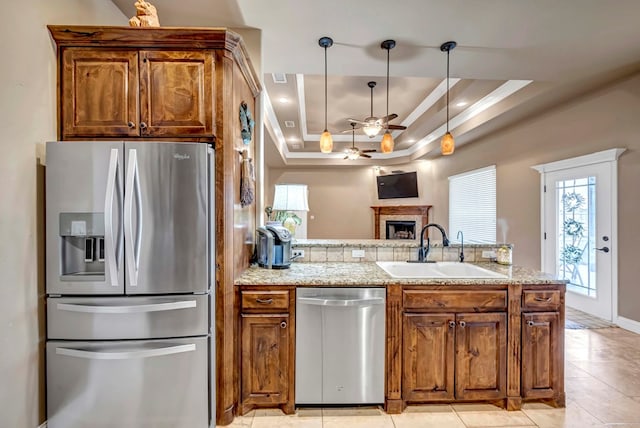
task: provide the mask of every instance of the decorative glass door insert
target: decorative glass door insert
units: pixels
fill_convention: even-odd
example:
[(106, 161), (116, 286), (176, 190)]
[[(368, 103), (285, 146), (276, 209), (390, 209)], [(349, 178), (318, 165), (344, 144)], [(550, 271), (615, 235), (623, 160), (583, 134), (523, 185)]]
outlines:
[(567, 288), (572, 291), (591, 297), (597, 297), (597, 285), (595, 247), (596, 215), (596, 176), (563, 180), (555, 181), (556, 207), (556, 225), (557, 237), (556, 241), (557, 271), (558, 276), (569, 281)]

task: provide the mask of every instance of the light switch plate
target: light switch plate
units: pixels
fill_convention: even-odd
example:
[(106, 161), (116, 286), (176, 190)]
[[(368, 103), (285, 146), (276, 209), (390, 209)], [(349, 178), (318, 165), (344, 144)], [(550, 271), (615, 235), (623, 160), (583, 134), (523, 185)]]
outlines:
[(496, 254), (495, 251), (490, 251), (490, 250), (488, 251), (482, 251), (482, 256), (483, 258), (494, 259), (496, 258)]
[(357, 249), (359, 250), (352, 250), (352, 258), (364, 258), (365, 256), (365, 250), (361, 249)]

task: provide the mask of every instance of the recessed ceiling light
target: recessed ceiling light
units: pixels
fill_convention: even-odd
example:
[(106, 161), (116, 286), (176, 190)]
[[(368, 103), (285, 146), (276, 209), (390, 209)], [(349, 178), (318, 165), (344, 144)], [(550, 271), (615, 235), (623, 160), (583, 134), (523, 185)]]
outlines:
[(412, 139), (408, 139), (407, 142), (410, 143), (415, 143), (415, 139), (411, 138)]
[(289, 99), (285, 97), (282, 97), (278, 99), (280, 103), (289, 103), (290, 101)]
[(467, 105), (469, 103), (466, 101), (463, 101), (456, 103), (457, 108), (458, 107), (462, 107)]

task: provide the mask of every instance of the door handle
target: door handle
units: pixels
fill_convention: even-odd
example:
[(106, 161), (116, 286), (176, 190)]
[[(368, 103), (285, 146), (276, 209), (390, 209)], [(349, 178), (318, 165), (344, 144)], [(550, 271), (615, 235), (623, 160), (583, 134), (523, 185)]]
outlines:
[(114, 237), (113, 212), (113, 205), (116, 186), (119, 182), (118, 177), (118, 158), (119, 150), (115, 149), (111, 149), (108, 173), (107, 174), (107, 186), (105, 196), (105, 213), (104, 217), (105, 223), (105, 244), (106, 260), (110, 277), (111, 286), (118, 287), (118, 276), (116, 249), (116, 241)]
[(299, 297), (298, 302), (306, 304), (324, 306), (367, 306), (384, 304), (386, 299), (382, 298), (348, 299), (334, 298), (311, 298)]
[(175, 354), (179, 353), (195, 351), (197, 346), (194, 344), (186, 344), (161, 348), (140, 350), (133, 351), (99, 352), (88, 351), (80, 349), (64, 348), (56, 348), (56, 354), (74, 357), (97, 360), (122, 360), (138, 358), (145, 358)]
[[(138, 271), (140, 251), (142, 228), (141, 192), (140, 188), (136, 149), (130, 149), (128, 155), (128, 160), (125, 191), (124, 218), (124, 226), (126, 247), (125, 256), (127, 268), (129, 275), (129, 285), (133, 286), (137, 286)], [(134, 193), (136, 195), (138, 228), (136, 235), (135, 244), (133, 238), (133, 202)]]
[(605, 253), (607, 253), (611, 250), (609, 248), (605, 246), (606, 247), (599, 248), (595, 248), (596, 251), (601, 251)]

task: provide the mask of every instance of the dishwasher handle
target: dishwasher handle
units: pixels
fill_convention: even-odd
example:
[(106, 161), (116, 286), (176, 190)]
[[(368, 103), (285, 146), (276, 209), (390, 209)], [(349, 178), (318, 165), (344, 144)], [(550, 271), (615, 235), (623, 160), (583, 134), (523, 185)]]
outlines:
[(356, 306), (357, 307), (377, 305), (382, 305), (385, 303), (385, 299), (381, 297), (373, 298), (354, 299), (314, 297), (298, 297), (297, 301), (302, 304), (305, 304), (321, 306), (348, 307)]

